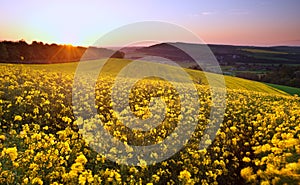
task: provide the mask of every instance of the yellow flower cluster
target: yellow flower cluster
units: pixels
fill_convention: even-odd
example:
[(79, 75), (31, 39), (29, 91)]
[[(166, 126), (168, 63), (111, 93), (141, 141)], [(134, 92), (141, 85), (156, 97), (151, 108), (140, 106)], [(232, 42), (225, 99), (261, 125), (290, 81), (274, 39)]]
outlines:
[(189, 171), (185, 170), (183, 170), (182, 172), (181, 170), (179, 177), (178, 175), (178, 179), (184, 183), (185, 184), (193, 184), (196, 182), (193, 182), (192, 178), (191, 180), (191, 175)]
[[(228, 90), (224, 120), (214, 139), (203, 131), (209, 126), (213, 126), (214, 120), (210, 120), (211, 96), (209, 87), (204, 85), (197, 85), (199, 102), (192, 101), (189, 95), (190, 89), (181, 84), (184, 94), (181, 98), (173, 85), (163, 80), (151, 79), (146, 79), (138, 81), (129, 93), (124, 90), (133, 79), (123, 79), (118, 90), (118, 96), (112, 101), (112, 89), (114, 82), (114, 76), (103, 75), (99, 78), (93, 93), (81, 94), (80, 90), (72, 89), (73, 75), (68, 73), (48, 71), (40, 71), (17, 65), (0, 65), (1, 76), (0, 81), (0, 184), (129, 184), (247, 184), (300, 184), (300, 102), (298, 97), (276, 95), (259, 92), (240, 90)], [(198, 123), (196, 129), (193, 133), (182, 132), (192, 136), (185, 146), (171, 157), (159, 163), (149, 164), (143, 159), (139, 159), (139, 166), (129, 166), (109, 160), (105, 155), (96, 151), (91, 146), (96, 142), (112, 154), (128, 153), (127, 158), (118, 160), (125, 161), (134, 158), (132, 145), (141, 146), (152, 145), (160, 143), (170, 135), (175, 138), (181, 138), (178, 134), (173, 133), (180, 121), (185, 126), (194, 122), (196, 119)], [(107, 131), (126, 146), (125, 151), (119, 151), (115, 146), (107, 146), (102, 142), (98, 140), (97, 124), (102, 124)], [(140, 120), (155, 120), (146, 126), (146, 131), (131, 129), (122, 123), (126, 121), (131, 127), (139, 126), (138, 122), (130, 117), (131, 113)], [(166, 152), (169, 147), (178, 145), (179, 141), (175, 139), (167, 146), (162, 146), (162, 153), (154, 152), (147, 154), (154, 161)], [(80, 107), (73, 107), (72, 100), (72, 93), (79, 93), (82, 98), (79, 103)], [(86, 115), (74, 121), (76, 110), (84, 111)], [(204, 140), (205, 144), (210, 145), (205, 149), (199, 150), (199, 143)], [(182, 107), (182, 97), (186, 99), (190, 106)], [(89, 105), (89, 98), (94, 95), (94, 103)], [(192, 107), (196, 103), (200, 104), (199, 111)], [(98, 114), (96, 118), (92, 117), (95, 108)], [(82, 78), (82, 83), (88, 83), (87, 79)], [(126, 101), (121, 97), (130, 97)], [(160, 120), (161, 124), (153, 123)]]
[(1, 153), (1, 157), (2, 156), (8, 155), (13, 162), (17, 157), (18, 155), (17, 148), (15, 147), (11, 148), (4, 148)]

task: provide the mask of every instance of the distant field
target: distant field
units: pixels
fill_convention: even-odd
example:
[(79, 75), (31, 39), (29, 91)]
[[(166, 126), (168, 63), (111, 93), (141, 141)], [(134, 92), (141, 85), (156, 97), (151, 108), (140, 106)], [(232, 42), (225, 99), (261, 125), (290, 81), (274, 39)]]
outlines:
[[(246, 56), (251, 58), (255, 61), (256, 59), (260, 60), (264, 63), (269, 63), (273, 64), (277, 63), (288, 64), (294, 64), (298, 63), (297, 56), (299, 54), (288, 51), (277, 51), (273, 48), (269, 50), (267, 49), (259, 49), (243, 48), (239, 50), (246, 52), (247, 53), (244, 53)], [(251, 62), (253, 60), (248, 60)]]
[(300, 88), (291, 87), (282, 85), (273, 84), (265, 83), (266, 84), (270, 86), (285, 92), (291, 95), (295, 95), (295, 94), (300, 96)]
[(242, 49), (240, 50), (253, 53), (257, 53), (272, 54), (290, 54), (286, 52), (273, 51), (258, 49)]

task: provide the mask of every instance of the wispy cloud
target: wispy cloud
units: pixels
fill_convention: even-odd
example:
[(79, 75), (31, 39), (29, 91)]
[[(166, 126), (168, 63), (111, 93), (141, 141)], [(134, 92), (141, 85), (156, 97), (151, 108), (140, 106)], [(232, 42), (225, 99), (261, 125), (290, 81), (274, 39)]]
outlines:
[(233, 15), (246, 15), (250, 14), (249, 11), (248, 11), (241, 9), (231, 9), (233, 10), (229, 10), (228, 14)]
[(206, 16), (213, 15), (217, 13), (214, 11), (203, 11), (203, 12), (191, 14), (188, 15), (192, 17)]
[(212, 15), (217, 13), (213, 11), (205, 11), (200, 13), (202, 14), (200, 15), (206, 15), (204, 16), (208, 15)]

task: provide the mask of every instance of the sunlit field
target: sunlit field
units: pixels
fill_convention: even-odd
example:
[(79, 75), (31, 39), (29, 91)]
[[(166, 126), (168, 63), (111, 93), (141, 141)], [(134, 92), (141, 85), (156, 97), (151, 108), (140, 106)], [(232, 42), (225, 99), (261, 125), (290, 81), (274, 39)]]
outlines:
[[(92, 95), (95, 100), (94, 104), (83, 103), (86, 116), (75, 120), (74, 104), (72, 103), (73, 83), (77, 63), (37, 65), (0, 64), (0, 184), (150, 184), (300, 184), (300, 99), (296, 96), (291, 96), (281, 91), (262, 83), (226, 76), (226, 108), (223, 122), (215, 138), (210, 138), (204, 134), (204, 130), (210, 123), (210, 109), (212, 105), (210, 88), (203, 72), (191, 70), (186, 70), (193, 80), (199, 96), (198, 102), (190, 101), (191, 105), (196, 103), (200, 105), (199, 110), (189, 108), (181, 109), (179, 96), (172, 84), (161, 79), (149, 78), (138, 81), (130, 92), (123, 92), (129, 94), (130, 109), (119, 110), (124, 116), (131, 112), (140, 119), (156, 118), (155, 110), (159, 110), (160, 104), (153, 105), (155, 109), (149, 109), (153, 97), (158, 97), (164, 105), (164, 118), (157, 116), (158, 120), (163, 119), (162, 123), (148, 131), (132, 130), (122, 124), (112, 107), (119, 102), (112, 102), (111, 95), (115, 77), (123, 66), (131, 61), (115, 59), (105, 65), (105, 72), (100, 74), (95, 87), (95, 93), (86, 94), (80, 101), (85, 103)], [(110, 160), (90, 147), (97, 135), (83, 138), (83, 134), (87, 134), (97, 128), (89, 116), (93, 109), (97, 110), (98, 119), (102, 121), (103, 126), (112, 136), (126, 144), (127, 159), (133, 157), (131, 145), (149, 145), (159, 143), (173, 132), (180, 120), (185, 126), (194, 121), (181, 116), (184, 113), (194, 116), (198, 123), (187, 144), (178, 152), (166, 160), (149, 165), (141, 159), (138, 166), (127, 165)], [(132, 79), (122, 79), (122, 86), (117, 86), (121, 92)], [(112, 153), (121, 153), (116, 148), (109, 146), (100, 146)], [(204, 149), (199, 149), (199, 142), (204, 139), (208, 147)], [(186, 97), (189, 101), (190, 89), (182, 85)], [(161, 153), (149, 153), (149, 157), (155, 161)], [(170, 66), (176, 76), (176, 67)], [(81, 82), (86, 83), (85, 78), (81, 78)], [(174, 140), (173, 144), (176, 145), (178, 141)], [(135, 120), (126, 120), (131, 123)], [(97, 65), (97, 61), (88, 61), (93, 62)], [(81, 130), (84, 126), (85, 133)]]

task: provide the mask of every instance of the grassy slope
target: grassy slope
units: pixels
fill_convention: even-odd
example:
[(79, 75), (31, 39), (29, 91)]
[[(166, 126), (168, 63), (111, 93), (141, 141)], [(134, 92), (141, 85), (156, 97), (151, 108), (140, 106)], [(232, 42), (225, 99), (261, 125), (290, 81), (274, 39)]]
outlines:
[[(229, 89), (247, 90), (275, 94), (288, 95), (284, 89), (279, 90), (268, 85), (262, 83), (229, 76), (224, 76), (226, 87)], [(75, 62), (73, 63), (51, 64), (44, 64), (40, 65), (36, 64), (0, 64), (0, 65), (22, 65), (25, 67), (29, 67), (33, 69), (40, 70), (46, 70), (61, 72), (65, 73), (74, 74), (79, 63)], [(103, 69), (110, 74), (117, 75), (121, 69), (131, 62), (129, 60), (119, 59), (113, 59), (106, 63)], [(208, 84), (205, 76), (208, 75), (212, 76), (216, 76), (216, 74), (200, 72), (202, 71), (187, 69), (186, 70), (192, 77), (196, 81), (201, 81), (202, 84)], [(90, 71), (90, 69), (94, 70), (102, 63), (107, 61), (101, 60), (99, 61), (90, 61), (86, 62), (86, 66)], [(177, 67), (171, 66), (167, 66), (168, 73), (177, 76), (174, 78), (180, 78), (177, 71), (182, 69)], [(161, 64), (157, 64), (157, 71), (162, 72), (162, 69), (167, 65)], [(214, 81), (213, 83), (218, 84), (218, 81)], [(144, 64), (147, 64), (147, 62), (140, 62)], [(137, 68), (136, 71), (141, 70)]]
[(287, 86), (274, 84), (266, 83), (264, 83), (276, 89), (278, 89), (287, 93), (291, 95), (295, 95), (296, 94), (300, 96), (300, 88), (291, 87)]

